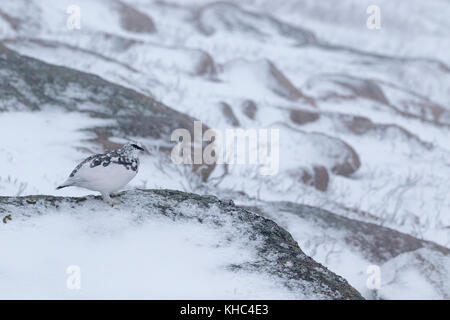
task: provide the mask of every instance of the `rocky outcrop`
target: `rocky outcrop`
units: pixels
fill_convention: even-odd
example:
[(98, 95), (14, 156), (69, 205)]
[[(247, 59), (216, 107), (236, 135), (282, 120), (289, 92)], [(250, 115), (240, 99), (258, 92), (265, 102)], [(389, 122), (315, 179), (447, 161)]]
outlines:
[(242, 108), (242, 112), (250, 119), (254, 120), (257, 112), (258, 108), (255, 102), (251, 100), (246, 100), (244, 101), (243, 101), (241, 106)]
[[(176, 128), (193, 126), (193, 119), (172, 109), (153, 99), (137, 92), (104, 80), (97, 76), (67, 68), (48, 64), (38, 60), (20, 55), (2, 46), (0, 46), (0, 64), (3, 74), (8, 75), (0, 77), (0, 91), (2, 98), (1, 111), (39, 111), (46, 107), (57, 107), (67, 111), (76, 111), (88, 113), (92, 116), (102, 118), (116, 118), (118, 123), (110, 129), (129, 135), (133, 134), (157, 138), (168, 136)], [(83, 104), (90, 104), (91, 107), (83, 108)], [(130, 126), (131, 121), (134, 125)]]
[(292, 122), (299, 125), (303, 125), (318, 120), (320, 116), (320, 114), (316, 112), (312, 112), (304, 110), (296, 109), (291, 109), (290, 112), (290, 118)]
[(220, 77), (224, 80), (242, 88), (245, 88), (244, 84), (249, 81), (255, 84), (261, 83), (263, 86), (258, 90), (269, 90), (274, 94), (290, 101), (300, 102), (312, 106), (316, 106), (314, 100), (303, 92), (300, 88), (297, 88), (291, 80), (271, 61), (266, 59), (262, 59), (254, 61), (249, 61), (245, 59), (231, 59), (221, 66), (221, 72)]
[(240, 123), (238, 119), (234, 113), (232, 108), (229, 104), (225, 102), (221, 102), (220, 105), (222, 112), (226, 119), (229, 124), (234, 127), (239, 127), (240, 125)]
[(181, 224), (187, 222), (205, 225), (213, 229), (218, 230), (224, 235), (228, 242), (232, 242), (237, 239), (256, 252), (253, 257), (246, 257), (243, 263), (225, 265), (224, 268), (236, 272), (242, 271), (259, 274), (268, 274), (291, 290), (300, 298), (347, 299), (362, 299), (361, 295), (343, 279), (309, 257), (301, 250), (297, 243), (288, 232), (272, 221), (248, 210), (235, 206), (232, 201), (224, 201), (212, 196), (201, 196), (196, 194), (167, 190), (135, 190), (122, 193), (118, 196), (122, 204), (112, 209), (101, 201), (100, 197), (69, 198), (49, 196), (5, 197), (0, 197), (0, 213), (3, 220), (3, 228), (13, 228), (16, 222), (57, 211), (59, 215), (81, 214), (98, 210), (121, 210), (123, 214), (132, 216), (135, 223), (140, 224), (149, 219), (165, 219), (176, 224)]
[(149, 16), (122, 2), (116, 0), (115, 5), (116, 3), (118, 13), (120, 14), (121, 24), (124, 29), (131, 32), (142, 33), (152, 33), (156, 31), (156, 29), (153, 20)]
[(329, 211), (314, 207), (288, 202), (275, 202), (268, 203), (249, 209), (276, 220), (277, 212), (289, 212), (307, 223), (311, 223), (317, 228), (330, 235), (335, 232), (337, 236), (333, 241), (341, 238), (345, 243), (359, 252), (371, 261), (378, 263), (383, 263), (403, 253), (413, 251), (422, 248), (428, 248), (450, 256), (450, 249), (436, 244), (432, 242), (422, 240), (389, 228), (370, 223), (349, 218), (335, 214)]
[(314, 166), (311, 173), (307, 168), (303, 170), (302, 178), (302, 182), (308, 185), (314, 186), (317, 190), (322, 191), (326, 191), (328, 187), (329, 179), (328, 169), (323, 166)]
[[(390, 299), (412, 297), (413, 291), (418, 298), (449, 298), (449, 255), (421, 238), (450, 247), (449, 176), (450, 71), (448, 50), (450, 43), (443, 19), (450, 10), (447, 0), (437, 0), (435, 6), (442, 14), (438, 17), (429, 10), (410, 10), (406, 4), (400, 14), (382, 21), (412, 20), (417, 28), (396, 22), (396, 37), (382, 37), (375, 42), (367, 41), (366, 28), (350, 28), (361, 23), (360, 19), (349, 19), (349, 12), (364, 12), (361, 1), (350, 0), (336, 12), (320, 2), (305, 5), (297, 1), (276, 2), (267, 0), (249, 1), (168, 1), (92, 0), (81, 3), (81, 30), (66, 28), (66, 3), (57, 0), (49, 9), (47, 1), (3, 0), (0, 10), (1, 43), (11, 50), (0, 46), (0, 165), (0, 194), (13, 196), (50, 193), (77, 161), (92, 153), (114, 148), (126, 137), (137, 139), (149, 146), (150, 154), (143, 157), (143, 167), (132, 187), (170, 188), (218, 194), (229, 190), (267, 201), (292, 201), (291, 206), (262, 204), (263, 214), (290, 232), (305, 253), (343, 277), (366, 298), (373, 298), (366, 285), (366, 266), (374, 263), (380, 265), (383, 275), (382, 289), (376, 297)], [(217, 129), (280, 129), (280, 157), (278, 174), (268, 177), (258, 174), (258, 166), (210, 165), (177, 166), (168, 157), (172, 144), (169, 133), (177, 127), (192, 131), (193, 117)], [(13, 212), (0, 217), (0, 228), (15, 222)], [(0, 232), (2, 243), (13, 241), (14, 234)], [(38, 168), (34, 168), (38, 148), (44, 150)], [(9, 292), (0, 280), (0, 294)], [(323, 32), (343, 28), (353, 32)], [(400, 54), (397, 47), (400, 42), (406, 46)], [(417, 285), (429, 282), (429, 291)], [(423, 46), (421, 39), (429, 39), (429, 45)], [(327, 208), (305, 207), (301, 203)], [(30, 227), (31, 232), (46, 234)], [(9, 277), (13, 287), (17, 279)]]
[(247, 34), (259, 38), (275, 40), (282, 38), (289, 40), (298, 45), (314, 44), (318, 41), (314, 33), (310, 30), (283, 22), (267, 14), (256, 13), (243, 9), (237, 5), (228, 2), (218, 1), (199, 7), (195, 12), (192, 19), (200, 32), (208, 36), (212, 35), (219, 31), (233, 32)]
[[(398, 231), (379, 225), (339, 215), (320, 208), (288, 202), (262, 202), (254, 205), (246, 205), (245, 208), (273, 220), (289, 231), (308, 255), (322, 263), (333, 271), (342, 274), (365, 298), (376, 299), (416, 299), (420, 297), (428, 299), (447, 299), (450, 295), (450, 288), (447, 281), (449, 272), (450, 249), (430, 241), (426, 241)], [(366, 268), (372, 265), (379, 267), (381, 278), (380, 287), (376, 290), (370, 290), (366, 285), (368, 277), (360, 276), (367, 273)], [(410, 274), (415, 274), (414, 280), (410, 279)], [(361, 213), (358, 218), (363, 218)]]
[[(193, 136), (194, 119), (134, 90), (112, 83), (94, 75), (64, 67), (48, 64), (44, 62), (18, 54), (0, 44), (0, 68), (2, 72), (0, 79), (0, 94), (2, 98), (0, 105), (0, 112), (11, 111), (39, 111), (48, 108), (55, 108), (70, 112), (80, 112), (95, 118), (112, 120), (112, 124), (108, 126), (96, 127), (88, 129), (97, 136), (96, 142), (102, 144), (106, 148), (117, 147), (107, 140), (112, 136), (126, 138), (132, 136), (137, 136), (156, 141), (170, 142), (171, 133), (176, 129), (181, 128), (189, 130)], [(201, 177), (205, 182), (215, 165), (206, 165), (199, 169), (192, 167)], [(170, 153), (171, 147), (163, 146), (159, 151)]]

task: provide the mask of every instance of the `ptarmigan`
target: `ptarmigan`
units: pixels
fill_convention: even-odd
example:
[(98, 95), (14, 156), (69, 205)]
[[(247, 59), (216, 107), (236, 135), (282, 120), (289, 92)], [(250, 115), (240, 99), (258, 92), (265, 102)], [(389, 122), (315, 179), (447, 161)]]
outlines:
[(57, 189), (73, 186), (81, 187), (91, 190), (100, 192), (104, 201), (111, 205), (115, 205), (121, 202), (111, 198), (111, 193), (118, 191), (135, 177), (138, 171), (139, 165), (139, 152), (144, 150), (143, 145), (137, 142), (131, 142), (126, 144), (121, 148), (101, 154), (92, 155), (79, 164), (71, 173), (68, 179), (61, 185)]

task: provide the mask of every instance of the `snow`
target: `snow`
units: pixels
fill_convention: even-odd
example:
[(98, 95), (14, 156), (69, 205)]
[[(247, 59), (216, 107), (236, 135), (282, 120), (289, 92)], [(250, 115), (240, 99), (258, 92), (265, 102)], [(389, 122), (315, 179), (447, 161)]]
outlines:
[[(216, 4), (212, 1), (122, 1), (152, 18), (157, 29), (155, 33), (132, 33), (121, 27), (119, 9), (108, 1), (76, 1), (81, 9), (81, 30), (68, 30), (66, 9), (73, 1), (38, 1), (2, 0), (2, 11), (21, 19), (21, 28), (15, 30), (0, 18), (0, 38), (6, 46), (21, 53), (53, 64), (65, 66), (98, 75), (110, 81), (152, 96), (174, 109), (200, 120), (211, 128), (225, 130), (231, 127), (219, 105), (227, 102), (243, 129), (280, 129), (280, 170), (276, 176), (260, 176), (258, 166), (246, 165), (217, 166), (208, 182), (202, 183), (189, 167), (173, 165), (165, 155), (159, 155), (158, 148), (169, 143), (136, 136), (159, 156), (143, 156), (139, 175), (126, 187), (165, 188), (210, 193), (232, 190), (265, 201), (286, 200), (321, 207), (353, 219), (369, 221), (450, 247), (449, 125), (450, 89), (448, 19), (450, 8), (448, 1), (380, 0), (382, 26), (380, 30), (366, 29), (366, 10), (371, 1), (341, 0), (337, 6), (333, 1), (287, 0), (281, 3), (270, 0), (230, 1)], [(87, 141), (92, 136), (83, 129), (108, 125), (107, 121), (92, 118), (80, 113), (26, 112), (20, 101), (1, 102), (0, 107), (21, 112), (0, 113), (0, 195), (54, 194), (68, 196), (87, 195), (89, 191), (73, 188), (54, 191), (55, 187), (66, 178), (75, 165), (92, 153), (103, 151), (101, 147)], [(322, 248), (313, 257), (344, 277), (370, 298), (364, 286), (368, 262), (342, 244), (337, 253), (325, 258), (330, 248)], [(434, 293), (413, 269), (381, 290), (384, 297), (443, 297), (442, 293)], [(326, 167), (330, 174), (328, 190), (324, 193), (301, 183), (301, 171), (319, 165)], [(361, 159), (361, 167), (348, 177), (331, 174), (330, 169), (348, 153), (342, 142), (352, 147)], [(290, 99), (279, 94), (281, 84), (270, 74), (270, 64), (276, 67), (296, 89), (314, 100), (316, 105), (312, 106), (302, 99)], [(357, 135), (341, 119), (345, 116), (362, 116), (370, 120), (377, 128)], [(281, 214), (279, 218), (300, 243), (314, 237), (308, 228)], [(305, 125), (294, 124), (289, 117), (290, 110), (316, 111), (321, 118)], [(242, 102), (249, 99), (257, 106), (254, 120), (242, 113)], [(209, 56), (216, 72), (198, 75), (198, 67)], [(381, 91), (387, 102), (380, 101), (380, 96), (363, 86), (368, 80)], [(76, 87), (60, 94), (85, 99)], [(103, 107), (86, 102), (78, 110), (93, 111)], [(408, 295), (410, 284), (416, 282), (425, 289), (413, 291), (418, 295)], [(302, 35), (310, 32), (318, 39), (308, 38), (309, 44), (303, 45)], [(436, 105), (445, 112), (436, 120)], [(369, 218), (354, 214), (362, 211), (371, 213)], [(21, 79), (12, 79), (0, 72), (0, 76), (20, 83)], [(419, 141), (432, 145), (426, 149)]]
[(448, 280), (450, 277), (450, 257), (428, 249), (423, 248), (415, 251), (402, 254), (384, 264), (381, 268), (381, 287), (378, 291), (378, 294), (385, 299), (449, 299), (448, 295), (450, 283)]
[(371, 263), (357, 252), (350, 250), (343, 240), (339, 241), (343, 237), (342, 232), (338, 231), (332, 234), (325, 232), (318, 232), (317, 227), (310, 223), (307, 223), (304, 219), (300, 219), (291, 213), (281, 211), (277, 211), (269, 216), (280, 225), (285, 227), (299, 243), (302, 249), (308, 255), (317, 261), (327, 266), (334, 272), (343, 277), (364, 296), (368, 296), (368, 289), (365, 282), (367, 277), (365, 271)]
[[(40, 193), (49, 194), (55, 193), (55, 188), (66, 179), (79, 160), (86, 154), (78, 148), (87, 148), (95, 146), (85, 141), (91, 137), (80, 129), (95, 126), (108, 125), (108, 121), (90, 118), (79, 113), (66, 113), (54, 111), (45, 111), (43, 112), (23, 112), (3, 113), (0, 117), (0, 157), (2, 165), (0, 169), (0, 191), (2, 195), (16, 195), (21, 191), (19, 195), (36, 194)], [(24, 182), (25, 186), (23, 190), (13, 183), (5, 183), (6, 179), (10, 181)]]
[[(292, 292), (275, 277), (267, 274), (247, 271), (230, 271), (228, 265), (250, 262), (256, 258), (256, 247), (259, 241), (247, 242), (228, 218), (223, 217), (223, 226), (219, 228), (207, 222), (202, 224), (193, 220), (175, 219), (158, 214), (153, 214), (138, 205), (127, 208), (110, 208), (99, 200), (90, 200), (85, 206), (73, 208), (67, 204), (62, 204), (59, 209), (46, 208), (39, 202), (30, 210), (40, 210), (44, 213), (25, 218), (14, 214), (14, 223), (0, 225), (0, 242), (9, 243), (0, 254), (0, 298), (8, 299), (156, 299), (292, 299), (302, 294)], [(79, 266), (81, 274), (81, 289), (69, 290), (66, 284), (68, 277), (65, 270), (70, 266)], [(188, 216), (202, 216), (201, 212), (208, 209), (185, 205), (174, 209)], [(207, 214), (216, 214), (213, 208), (203, 215), (207, 220)], [(24, 208), (17, 208), (16, 211), (30, 213)]]
[[(266, 203), (258, 201), (251, 202), (263, 211), (264, 216), (274, 220), (278, 224), (290, 232), (304, 252), (315, 260), (326, 266), (332, 271), (342, 276), (366, 298), (391, 299), (447, 299), (449, 290), (448, 285), (450, 261), (449, 255), (430, 248), (421, 248), (414, 251), (406, 252), (389, 259), (383, 263), (370, 256), (370, 244), (359, 246), (355, 244), (361, 236), (348, 231), (345, 227), (345, 223), (341, 221), (333, 228), (325, 223), (321, 214), (316, 218), (312, 215), (297, 214), (291, 210), (286, 210), (283, 203)], [(367, 284), (371, 278), (373, 266), (379, 270), (380, 287), (375, 289)], [(248, 200), (240, 200), (236, 203), (245, 205), (249, 204)], [(387, 251), (393, 248), (386, 248)]]

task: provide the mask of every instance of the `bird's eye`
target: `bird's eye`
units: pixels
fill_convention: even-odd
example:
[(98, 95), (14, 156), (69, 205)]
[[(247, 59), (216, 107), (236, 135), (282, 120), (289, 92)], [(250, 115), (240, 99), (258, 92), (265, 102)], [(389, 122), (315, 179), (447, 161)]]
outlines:
[(135, 144), (132, 144), (131, 146), (142, 151), (143, 151), (145, 150), (141, 147)]

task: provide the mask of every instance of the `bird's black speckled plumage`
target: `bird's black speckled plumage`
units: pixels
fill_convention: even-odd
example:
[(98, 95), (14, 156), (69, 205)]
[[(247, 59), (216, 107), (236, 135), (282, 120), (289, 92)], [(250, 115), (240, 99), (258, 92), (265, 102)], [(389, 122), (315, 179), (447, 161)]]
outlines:
[(77, 172), (85, 165), (89, 162), (90, 169), (101, 165), (104, 167), (108, 167), (111, 163), (122, 165), (128, 170), (137, 171), (139, 164), (139, 158), (133, 156), (132, 152), (127, 148), (124, 147), (119, 149), (107, 152), (107, 153), (93, 155), (87, 158), (82, 162), (74, 169), (70, 175), (70, 177), (74, 177)]

